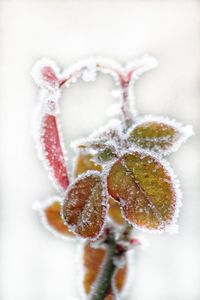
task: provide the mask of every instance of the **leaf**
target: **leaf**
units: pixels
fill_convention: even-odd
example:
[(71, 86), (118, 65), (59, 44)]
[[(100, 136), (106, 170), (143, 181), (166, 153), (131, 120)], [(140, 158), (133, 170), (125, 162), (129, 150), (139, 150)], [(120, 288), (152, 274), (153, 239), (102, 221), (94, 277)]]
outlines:
[(63, 220), (61, 216), (61, 203), (60, 199), (56, 200), (57, 199), (51, 199), (51, 201), (48, 200), (48, 203), (43, 207), (40, 210), (43, 220), (45, 227), (46, 227), (55, 233), (61, 234), (61, 235), (69, 237), (73, 237), (75, 236), (73, 232), (69, 231), (68, 227), (65, 224), (64, 226)]
[[(101, 171), (102, 169), (103, 168), (99, 165), (94, 163), (93, 160), (94, 156), (91, 154), (84, 151), (79, 151), (76, 161), (75, 160), (74, 175), (75, 177), (89, 170), (94, 170)], [(121, 211), (119, 205), (115, 200), (110, 197), (109, 201), (109, 207), (108, 214), (110, 217), (110, 218), (114, 220), (117, 224), (121, 225), (126, 222), (125, 221), (121, 214)]]
[(103, 189), (102, 181), (100, 173), (96, 171), (89, 171), (78, 178), (68, 189), (64, 203), (63, 210), (63, 214), (65, 222), (70, 225), (74, 232), (75, 232), (82, 237), (87, 238), (95, 239), (100, 233), (104, 224), (106, 211), (106, 205), (107, 205), (104, 194)]
[(119, 203), (114, 200), (114, 199), (110, 197), (108, 202), (109, 204), (108, 214), (111, 219), (116, 223), (119, 225), (123, 225), (126, 221), (125, 220), (122, 216), (120, 208)]
[(96, 156), (97, 162), (101, 163), (105, 163), (112, 160), (117, 157), (115, 150), (113, 146), (111, 146), (109, 145), (104, 147), (98, 151)]
[[(97, 249), (97, 246), (93, 247), (92, 243), (87, 242), (84, 246), (83, 261), (85, 273), (84, 272), (83, 283), (84, 289), (86, 294), (90, 294), (91, 288), (95, 283), (97, 279), (103, 263), (107, 252), (106, 251), (106, 247), (100, 247), (100, 245)], [(124, 265), (118, 268), (114, 276), (114, 281), (115, 289), (118, 293), (122, 292), (123, 289), (125, 285), (127, 273), (127, 260), (126, 260)], [(107, 295), (105, 299), (105, 300), (112, 299), (112, 295)]]
[(51, 90), (57, 89), (59, 86), (59, 82), (60, 72), (59, 68), (55, 62), (51, 60), (44, 58), (40, 60), (34, 65), (34, 66), (32, 70), (32, 76), (36, 84), (41, 88)]
[(124, 217), (131, 223), (141, 228), (152, 230), (164, 230), (166, 226), (172, 223), (176, 208), (176, 192), (172, 178), (164, 166), (155, 158), (153, 156), (136, 151), (132, 153), (123, 155), (118, 161), (114, 163), (109, 172), (107, 179), (108, 192), (112, 197), (120, 202)]
[[(101, 148), (107, 146), (105, 145), (115, 147), (121, 143), (121, 141), (123, 134), (123, 128), (122, 123), (119, 119), (114, 119), (109, 121), (109, 123), (105, 126), (92, 133), (87, 139), (83, 139), (81, 142), (80, 140), (77, 146), (79, 148), (84, 148), (82, 149), (88, 148), (95, 149), (97, 150)], [(110, 142), (110, 141), (112, 141), (112, 146)]]
[(59, 134), (57, 126), (56, 118), (54, 115), (46, 114), (45, 114), (42, 120), (41, 127), (41, 142), (42, 146), (43, 154), (52, 172), (53, 178), (58, 185), (62, 190), (66, 190), (66, 189), (69, 184), (69, 180), (67, 172), (67, 169), (64, 157), (63, 151), (61, 146)]
[(139, 124), (133, 125), (133, 127), (129, 129), (128, 134), (128, 138), (129, 142), (133, 143), (139, 146), (144, 149), (152, 150), (156, 152), (160, 152), (163, 154), (167, 154), (174, 150), (176, 150), (179, 145), (191, 135), (191, 130), (190, 126), (181, 126), (183, 125), (178, 123), (171, 121), (166, 118), (159, 120), (155, 119), (145, 120), (140, 122)]
[(114, 280), (115, 286), (115, 291), (116, 289), (118, 293), (122, 292), (125, 286), (126, 281), (128, 272), (128, 264), (127, 259), (126, 259), (124, 264), (122, 266), (118, 267), (117, 271), (115, 275), (115, 282)]
[(106, 251), (104, 248), (96, 248), (91, 247), (90, 243), (88, 241), (84, 246), (83, 260), (85, 272), (83, 280), (83, 284), (86, 294), (89, 294), (91, 290), (92, 285), (94, 284), (100, 270), (100, 268), (102, 264), (105, 257)]
[(93, 159), (93, 155), (84, 151), (79, 151), (78, 155), (75, 162), (74, 172), (74, 176), (76, 177), (80, 174), (84, 173), (89, 170), (94, 170), (101, 171), (101, 166), (93, 162), (95, 161), (91, 160)]

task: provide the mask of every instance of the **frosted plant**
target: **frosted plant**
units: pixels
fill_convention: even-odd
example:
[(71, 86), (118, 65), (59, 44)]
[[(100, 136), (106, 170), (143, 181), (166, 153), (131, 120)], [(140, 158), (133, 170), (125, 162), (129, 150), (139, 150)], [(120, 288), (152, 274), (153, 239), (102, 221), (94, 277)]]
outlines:
[[(133, 84), (143, 73), (157, 65), (156, 59), (146, 55), (122, 67), (113, 60), (97, 57), (84, 60), (70, 66), (61, 72), (58, 66), (51, 60), (43, 59), (36, 63), (31, 74), (40, 90), (40, 101), (37, 116), (37, 141), (39, 153), (50, 176), (58, 190), (59, 194), (52, 197), (45, 202), (40, 204), (39, 209), (43, 222), (47, 228), (62, 238), (84, 240), (83, 247), (83, 281), (84, 299), (97, 300), (108, 300), (121, 299), (125, 289), (130, 266), (127, 254), (130, 249), (141, 243), (133, 237), (133, 228), (139, 229), (151, 232), (173, 232), (177, 227), (177, 219), (181, 201), (181, 195), (178, 182), (171, 168), (164, 157), (177, 149), (192, 133), (192, 128), (167, 118), (151, 116), (138, 117), (134, 105), (133, 92)], [(112, 94), (119, 100), (120, 108), (118, 119), (113, 119), (104, 127), (93, 133), (87, 138), (74, 142), (75, 157), (73, 171), (71, 177), (67, 165), (67, 154), (64, 146), (59, 119), (59, 103), (63, 89), (80, 78), (85, 81), (93, 81), (99, 73), (111, 74), (116, 84), (116, 91)]]

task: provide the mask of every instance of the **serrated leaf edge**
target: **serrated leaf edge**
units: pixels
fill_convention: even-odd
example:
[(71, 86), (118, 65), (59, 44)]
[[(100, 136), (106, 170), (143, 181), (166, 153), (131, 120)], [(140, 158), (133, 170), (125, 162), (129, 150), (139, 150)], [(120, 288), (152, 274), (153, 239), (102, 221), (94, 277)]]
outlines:
[[(76, 232), (75, 233), (75, 229), (74, 229), (76, 226), (68, 224), (65, 220), (64, 217), (63, 210), (63, 206), (62, 204), (61, 214), (63, 221), (64, 224), (67, 225), (70, 230), (78, 237), (84, 240), (95, 241), (101, 236), (105, 227), (107, 217), (108, 209), (108, 196), (107, 192), (105, 188), (105, 183), (102, 176), (102, 173), (98, 171), (92, 170), (88, 170), (88, 171), (81, 174), (77, 176), (73, 182), (69, 185), (66, 191), (64, 200), (68, 192), (74, 184), (76, 184), (78, 181), (88, 177), (92, 175), (101, 177), (102, 187), (102, 194), (103, 198), (102, 207), (104, 204), (104, 210), (105, 208), (104, 215), (104, 222), (100, 231), (94, 238), (85, 238)], [(63, 202), (64, 204), (64, 201)]]
[[(158, 233), (167, 232), (171, 234), (176, 233), (177, 233), (178, 229), (177, 219), (178, 219), (179, 214), (179, 210), (182, 205), (182, 193), (180, 189), (180, 183), (178, 179), (170, 165), (169, 162), (155, 154), (149, 151), (143, 150), (142, 148), (142, 150), (137, 147), (135, 151), (139, 152), (139, 153), (145, 155), (143, 156), (149, 155), (153, 158), (159, 163), (162, 164), (165, 170), (167, 175), (171, 177), (172, 183), (172, 187), (174, 191), (175, 205), (174, 213), (172, 218), (168, 221), (164, 222), (164, 228), (152, 229), (145, 228), (145, 226), (140, 226), (134, 223), (135, 222), (130, 222), (124, 215), (123, 210), (121, 210), (123, 218), (131, 225), (132, 225), (137, 229), (144, 231), (142, 232)], [(119, 159), (116, 159), (110, 166), (105, 169), (106, 174), (104, 175), (106, 179), (107, 178), (111, 169), (113, 166)], [(132, 152), (128, 151), (124, 151), (123, 154), (124, 155), (128, 154), (132, 154)], [(108, 193), (107, 179), (106, 182), (106, 187)]]
[[(131, 131), (132, 131), (138, 126), (144, 124), (142, 123), (150, 122), (154, 122), (152, 121), (163, 123), (167, 125), (171, 126), (178, 131), (181, 135), (178, 139), (170, 148), (165, 150), (161, 149), (160, 150), (160, 155), (166, 156), (173, 152), (176, 152), (182, 144), (186, 142), (186, 140), (191, 136), (195, 134), (191, 125), (185, 125), (180, 122), (179, 122), (174, 119), (170, 119), (167, 117), (159, 116), (147, 115), (146, 115), (142, 117), (138, 117), (135, 122), (128, 130), (126, 134), (126, 139), (128, 140)], [(159, 153), (152, 149), (148, 149), (153, 153)], [(136, 146), (140, 148), (140, 149), (144, 149), (138, 145)]]
[[(40, 219), (44, 227), (52, 234), (56, 237), (59, 238), (64, 241), (75, 241), (76, 239), (76, 238), (72, 236), (68, 236), (60, 233), (50, 225), (47, 219), (44, 211), (45, 209), (46, 208), (55, 202), (55, 201), (60, 202), (62, 208), (63, 199), (58, 195), (52, 195), (41, 201), (35, 201), (33, 205), (33, 209), (37, 212), (38, 212)], [(61, 212), (60, 211), (61, 217), (63, 220), (62, 216)], [(68, 228), (69, 230), (69, 225)], [(62, 209), (61, 210), (62, 212)]]

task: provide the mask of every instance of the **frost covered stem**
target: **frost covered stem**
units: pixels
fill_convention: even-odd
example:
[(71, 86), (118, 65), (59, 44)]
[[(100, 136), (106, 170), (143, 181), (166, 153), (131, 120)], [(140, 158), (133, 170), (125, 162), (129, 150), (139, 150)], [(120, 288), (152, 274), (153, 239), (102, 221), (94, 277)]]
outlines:
[[(99, 277), (96, 285), (93, 291), (89, 300), (104, 300), (110, 287), (112, 291), (112, 283), (113, 277), (117, 267), (115, 262), (114, 261), (116, 257), (116, 255), (120, 255), (119, 252), (118, 242), (121, 241), (128, 241), (132, 232), (132, 227), (128, 223), (119, 238), (119, 239), (116, 240), (114, 236), (111, 232), (108, 234), (107, 241), (107, 254)], [(115, 294), (112, 294), (113, 299), (115, 300)], [(127, 250), (122, 250), (121, 254), (123, 255), (124, 251), (126, 251)]]
[(130, 84), (130, 79), (126, 79), (128, 80), (121, 80), (122, 97), (122, 101), (121, 110), (124, 123), (125, 127), (128, 128), (132, 125), (133, 121), (133, 117), (130, 106), (129, 94)]
[(101, 271), (99, 279), (95, 288), (90, 298), (90, 300), (104, 300), (105, 297), (108, 290), (111, 285), (112, 280), (114, 273), (116, 269), (116, 265), (114, 263), (114, 258), (116, 250), (116, 242), (113, 235), (109, 235), (108, 240), (108, 250), (107, 255), (105, 259), (104, 264)]
[(62, 79), (60, 81), (59, 87), (67, 86), (73, 82), (75, 82), (80, 77), (86, 81), (92, 81), (96, 79), (96, 73), (98, 72), (111, 75), (114, 80), (116, 85), (120, 87), (121, 96), (122, 102), (121, 110), (124, 123), (127, 129), (132, 123), (133, 117), (132, 111), (130, 105), (130, 88), (132, 80), (133, 70), (133, 65), (131, 69), (127, 70), (123, 68), (115, 62), (111, 60), (105, 59), (96, 58), (94, 59), (90, 59), (83, 61), (80, 63), (71, 67), (70, 69), (65, 71), (62, 75)]

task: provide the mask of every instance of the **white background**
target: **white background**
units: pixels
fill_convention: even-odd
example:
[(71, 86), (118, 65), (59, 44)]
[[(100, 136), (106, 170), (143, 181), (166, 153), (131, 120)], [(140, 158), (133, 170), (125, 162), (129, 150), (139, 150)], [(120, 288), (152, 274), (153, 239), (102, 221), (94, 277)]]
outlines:
[[(114, 58), (123, 63), (145, 52), (152, 54), (159, 60), (159, 67), (145, 75), (137, 82), (135, 92), (138, 108), (141, 114), (147, 113), (170, 116), (184, 122), (193, 124), (196, 134), (176, 153), (171, 156), (170, 161), (181, 181), (184, 197), (180, 217), (180, 231), (178, 235), (153, 235), (135, 232), (147, 240), (149, 245), (143, 251), (138, 248), (133, 266), (135, 277), (132, 281), (128, 300), (200, 300), (199, 278), (200, 274), (200, 229), (199, 218), (200, 214), (199, 189), (199, 112), (200, 90), (199, 86), (200, 46), (200, 1), (149, 1), (141, 1), (53, 0), (0, 0), (0, 93), (1, 97), (0, 116), (0, 132), (1, 142), (0, 165), (1, 190), (0, 207), (0, 300), (72, 300), (76, 297), (80, 299), (78, 287), (77, 248), (77, 243), (66, 243), (54, 237), (43, 228), (36, 213), (32, 209), (33, 202), (42, 199), (56, 192), (48, 180), (47, 174), (37, 157), (32, 135), (32, 121), (33, 111), (37, 103), (37, 90), (30, 76), (31, 67), (38, 58), (46, 56), (54, 59), (63, 67), (81, 58), (91, 55), (100, 55)], [(113, 85), (111, 80), (101, 76), (96, 83), (84, 84), (80, 82), (64, 92), (62, 106), (62, 119), (67, 146), (72, 139), (88, 134), (106, 121), (105, 112), (109, 105), (114, 101), (110, 95)]]

